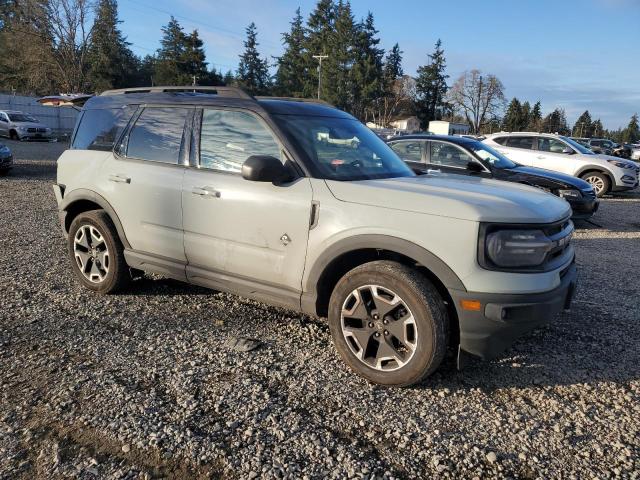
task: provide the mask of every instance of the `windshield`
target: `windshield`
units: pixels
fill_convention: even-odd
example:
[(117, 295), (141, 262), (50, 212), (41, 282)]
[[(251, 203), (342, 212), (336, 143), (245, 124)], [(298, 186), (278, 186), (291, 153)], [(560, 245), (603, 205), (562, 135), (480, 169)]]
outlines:
[(570, 145), (581, 154), (589, 155), (593, 155), (595, 153), (586, 147), (568, 137), (561, 136), (560, 138), (564, 141)]
[(336, 180), (360, 180), (415, 176), (412, 170), (371, 130), (355, 119), (316, 116), (274, 115), (281, 127), (289, 133), (314, 165), (320, 178)]
[(37, 122), (39, 121), (35, 118), (29, 115), (20, 113), (13, 113), (8, 115), (11, 121), (16, 122)]
[(465, 146), (474, 152), (478, 157), (487, 162), (493, 167), (500, 169), (509, 169), (514, 168), (518, 165), (502, 154), (492, 148), (486, 144), (476, 141), (465, 143)]

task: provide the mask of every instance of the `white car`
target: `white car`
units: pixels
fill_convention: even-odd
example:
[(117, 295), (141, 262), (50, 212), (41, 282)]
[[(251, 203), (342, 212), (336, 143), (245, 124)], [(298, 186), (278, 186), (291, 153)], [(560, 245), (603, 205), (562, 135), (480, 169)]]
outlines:
[(502, 153), (513, 161), (520, 164), (559, 172), (575, 176), (584, 179), (592, 185), (598, 197), (602, 197), (606, 193), (630, 190), (637, 187), (640, 167), (634, 162), (607, 155), (597, 154), (569, 138), (560, 135), (530, 132), (500, 132), (489, 136), (483, 141)]
[(8, 110), (4, 111), (0, 111), (0, 135), (7, 137), (13, 140), (24, 140), (35, 139), (39, 140), (43, 139), (50, 140), (52, 137), (52, 129), (47, 126), (31, 115), (20, 111), (13, 111)]

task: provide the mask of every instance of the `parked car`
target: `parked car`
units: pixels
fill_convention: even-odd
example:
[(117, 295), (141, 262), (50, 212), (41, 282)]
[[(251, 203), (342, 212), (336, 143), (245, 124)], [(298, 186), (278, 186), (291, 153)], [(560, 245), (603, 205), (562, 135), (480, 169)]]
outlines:
[(640, 161), (640, 145), (636, 144), (633, 144), (631, 150), (631, 154), (630, 159), (634, 160), (635, 161)]
[(590, 149), (596, 153), (610, 155), (622, 158), (630, 158), (631, 152), (630, 148), (607, 139), (597, 138), (590, 138), (587, 142)]
[(6, 175), (13, 167), (13, 155), (9, 147), (3, 144), (0, 144), (0, 175)]
[(33, 139), (42, 140), (48, 140), (52, 139), (52, 129), (47, 126), (31, 115), (18, 111), (6, 111), (0, 111), (0, 136), (4, 136), (14, 140), (29, 140)]
[(512, 161), (488, 145), (472, 138), (457, 136), (432, 136), (412, 135), (392, 139), (388, 142), (391, 147), (416, 173), (424, 174), (436, 171), (446, 173), (466, 175), (514, 182), (533, 186), (563, 198), (571, 205), (574, 219), (588, 219), (597, 211), (599, 204), (593, 187), (582, 179), (552, 171), (520, 165)]
[[(473, 177), (416, 175), (382, 140), (352, 116), (333, 107), (308, 101), (256, 98), (232, 87), (152, 87), (106, 92), (89, 100), (81, 112), (71, 146), (58, 160), (55, 193), (72, 268), (79, 281), (92, 292), (109, 293), (126, 289), (132, 271), (143, 270), (327, 318), (337, 352), (353, 370), (372, 382), (388, 385), (411, 385), (432, 373), (442, 361), (450, 339), (458, 349), (459, 366), (468, 353), (484, 358), (495, 356), (522, 334), (549, 321), (571, 302), (576, 276), (569, 203), (530, 186)], [(337, 139), (359, 138), (358, 146), (319, 141), (318, 131)]]
[(592, 185), (599, 198), (610, 192), (618, 192), (637, 188), (640, 168), (636, 163), (615, 157), (600, 154), (596, 154), (592, 151), (567, 137), (552, 134), (521, 132), (506, 133), (502, 132), (487, 136), (483, 141), (513, 161), (523, 165), (556, 171), (581, 178)]

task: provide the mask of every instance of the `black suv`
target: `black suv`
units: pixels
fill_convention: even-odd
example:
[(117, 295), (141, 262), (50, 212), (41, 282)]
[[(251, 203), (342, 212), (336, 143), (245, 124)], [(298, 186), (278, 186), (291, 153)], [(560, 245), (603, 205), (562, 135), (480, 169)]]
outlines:
[(391, 138), (387, 143), (416, 172), (422, 174), (435, 171), (439, 172), (479, 176), (530, 185), (547, 191), (563, 198), (571, 205), (573, 212), (573, 219), (588, 219), (598, 210), (599, 204), (592, 186), (582, 179), (552, 171), (520, 165), (512, 161), (486, 144), (468, 137), (423, 135), (411, 135)]

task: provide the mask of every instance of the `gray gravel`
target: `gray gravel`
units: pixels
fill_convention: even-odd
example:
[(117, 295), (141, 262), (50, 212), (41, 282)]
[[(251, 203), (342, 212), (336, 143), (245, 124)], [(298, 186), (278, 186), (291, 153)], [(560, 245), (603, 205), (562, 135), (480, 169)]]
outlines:
[[(451, 358), (419, 388), (381, 389), (351, 374), (337, 357), (324, 321), (154, 276), (136, 281), (128, 294), (101, 297), (84, 290), (72, 277), (57, 221), (51, 184), (55, 177), (55, 158), (65, 145), (8, 143), (18, 159), (13, 173), (0, 182), (0, 478), (345, 478), (428, 478), (436, 475), (446, 478), (640, 478), (640, 344), (638, 298), (640, 291), (640, 195), (631, 194), (605, 200), (593, 224), (579, 223), (576, 238), (581, 283), (572, 312), (561, 315), (556, 322), (527, 336), (496, 361), (476, 363), (458, 373)], [(259, 339), (260, 347), (250, 351), (236, 347), (235, 336)]]

